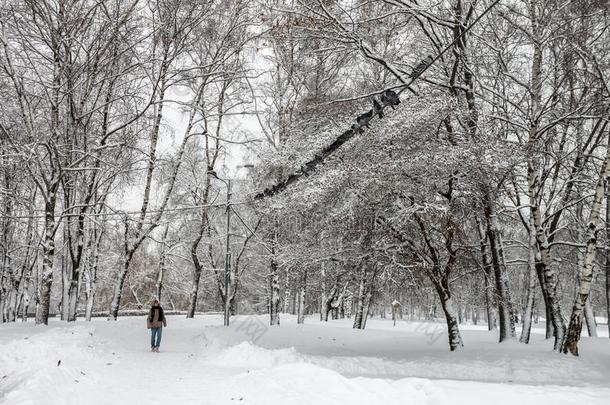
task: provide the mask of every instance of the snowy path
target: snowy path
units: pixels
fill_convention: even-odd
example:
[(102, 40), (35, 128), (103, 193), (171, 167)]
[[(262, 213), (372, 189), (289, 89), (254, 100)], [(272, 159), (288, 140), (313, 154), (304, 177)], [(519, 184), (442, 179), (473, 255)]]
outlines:
[[(548, 343), (536, 334), (532, 345), (496, 344), (494, 334), (476, 327), (463, 331), (466, 347), (461, 353), (448, 353), (442, 326), (401, 322), (393, 329), (389, 321), (370, 320), (365, 331), (351, 330), (349, 322), (335, 321), (325, 324), (310, 318), (305, 325), (295, 325), (293, 318), (283, 317), (282, 327), (263, 329), (261, 336), (248, 335), (238, 319), (229, 330), (218, 325), (222, 322), (216, 316), (206, 316), (191, 320), (171, 316), (163, 337), (162, 354), (150, 353), (147, 348), (149, 339), (144, 319), (124, 318), (117, 322), (97, 320), (90, 324), (81, 322), (71, 325), (54, 321), (50, 328), (35, 327), (31, 324), (0, 325), (0, 404), (292, 404), (419, 404), (423, 405), (466, 404), (610, 404), (610, 339), (583, 339), (581, 359), (563, 356), (550, 352)], [(253, 322), (254, 318), (243, 318), (240, 322)], [(247, 342), (249, 336), (255, 338), (256, 344)]]

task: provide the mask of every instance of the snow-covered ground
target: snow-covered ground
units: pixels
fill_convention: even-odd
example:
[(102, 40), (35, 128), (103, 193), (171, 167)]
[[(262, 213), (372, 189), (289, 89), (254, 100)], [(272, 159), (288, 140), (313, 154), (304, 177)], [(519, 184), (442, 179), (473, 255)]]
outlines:
[(0, 325), (0, 404), (304, 404), (414, 404), (418, 405), (589, 404), (610, 404), (610, 340), (600, 326), (600, 338), (582, 338), (580, 358), (556, 354), (540, 333), (534, 333), (530, 346), (513, 342), (498, 344), (496, 334), (480, 326), (461, 326), (466, 347), (461, 352), (449, 353), (443, 323), (420, 323), (398, 322), (395, 328), (389, 320), (370, 319), (365, 330), (353, 330), (349, 319), (321, 323), (315, 317), (307, 319), (305, 325), (296, 325), (293, 317), (283, 315), (281, 327), (266, 327), (267, 317), (237, 317), (230, 328), (223, 328), (220, 316), (207, 315), (188, 320), (180, 316), (169, 317), (159, 354), (149, 352), (149, 336), (144, 317), (121, 318), (117, 323), (99, 319), (89, 323), (81, 321), (74, 324), (52, 321), (50, 327), (35, 327), (33, 323)]

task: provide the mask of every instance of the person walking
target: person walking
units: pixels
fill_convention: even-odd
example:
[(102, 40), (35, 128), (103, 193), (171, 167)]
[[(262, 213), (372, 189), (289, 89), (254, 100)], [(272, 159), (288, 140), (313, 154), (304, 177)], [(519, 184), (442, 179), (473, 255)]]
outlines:
[(154, 299), (151, 307), (150, 312), (147, 318), (147, 326), (151, 331), (151, 351), (158, 353), (161, 341), (162, 333), (162, 328), (167, 326), (166, 319), (162, 308), (158, 299)]

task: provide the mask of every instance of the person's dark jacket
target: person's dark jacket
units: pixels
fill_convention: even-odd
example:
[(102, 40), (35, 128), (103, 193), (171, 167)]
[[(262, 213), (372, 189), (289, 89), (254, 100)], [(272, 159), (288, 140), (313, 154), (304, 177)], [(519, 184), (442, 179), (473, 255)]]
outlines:
[(167, 325), (166, 320), (162, 307), (158, 306), (156, 307), (152, 307), (149, 314), (147, 318), (147, 329), (156, 328), (160, 328)]

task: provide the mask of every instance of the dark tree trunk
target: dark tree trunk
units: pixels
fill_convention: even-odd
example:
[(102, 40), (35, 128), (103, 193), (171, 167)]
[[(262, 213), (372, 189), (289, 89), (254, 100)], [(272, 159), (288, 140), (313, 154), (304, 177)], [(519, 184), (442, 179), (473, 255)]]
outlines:
[(536, 280), (537, 277), (535, 265), (536, 261), (536, 241), (533, 226), (529, 230), (529, 250), (527, 284), (527, 296), (526, 303), (522, 317), (522, 330), (520, 338), (520, 342), (525, 343), (529, 343), (535, 298)]
[(440, 299), (441, 304), (445, 317), (447, 325), (450, 350), (454, 351), (463, 346), (463, 341), (460, 334), (458, 321), (454, 305), (449, 291), (447, 279), (443, 279), (438, 283), (434, 283)]
[(607, 325), (610, 338), (610, 187), (609, 183), (610, 179), (606, 179), (605, 191), (606, 201), (606, 238), (605, 261), (605, 275), (606, 281), (605, 285)]
[(492, 286), (490, 282), (492, 269), (491, 268), (491, 264), (487, 250), (487, 236), (479, 219), (477, 217), (476, 221), (479, 238), (479, 242), (484, 274), (484, 291), (486, 310), (486, 314), (488, 329), (490, 331), (496, 328), (496, 324), (493, 308), (493, 299)]
[(280, 295), (280, 286), (278, 266), (275, 256), (277, 252), (278, 240), (278, 226), (276, 222), (274, 227), (270, 250), (271, 256), (270, 260), (269, 283), (269, 303), (270, 325), (280, 325), (280, 316), (279, 316), (281, 296)]
[(492, 267), (494, 271), (500, 331), (499, 336), (500, 343), (506, 339), (515, 338), (515, 328), (512, 307), (511, 298), (508, 281), (508, 276), (504, 262), (501, 239), (497, 227), (497, 220), (495, 212), (490, 207), (493, 202), (489, 201), (486, 208), (487, 230), (487, 234), (490, 246)]
[(40, 300), (36, 315), (36, 324), (48, 324), (53, 276), (54, 261), (55, 255), (55, 213), (56, 195), (57, 187), (52, 188), (54, 189), (49, 190), (47, 200), (45, 203), (45, 232), (43, 242), (43, 258), (42, 275), (40, 283)]
[(303, 275), (299, 289), (298, 295), (297, 318), (297, 323), (300, 324), (304, 323), (305, 315), (305, 300), (307, 284), (307, 270), (303, 270)]

